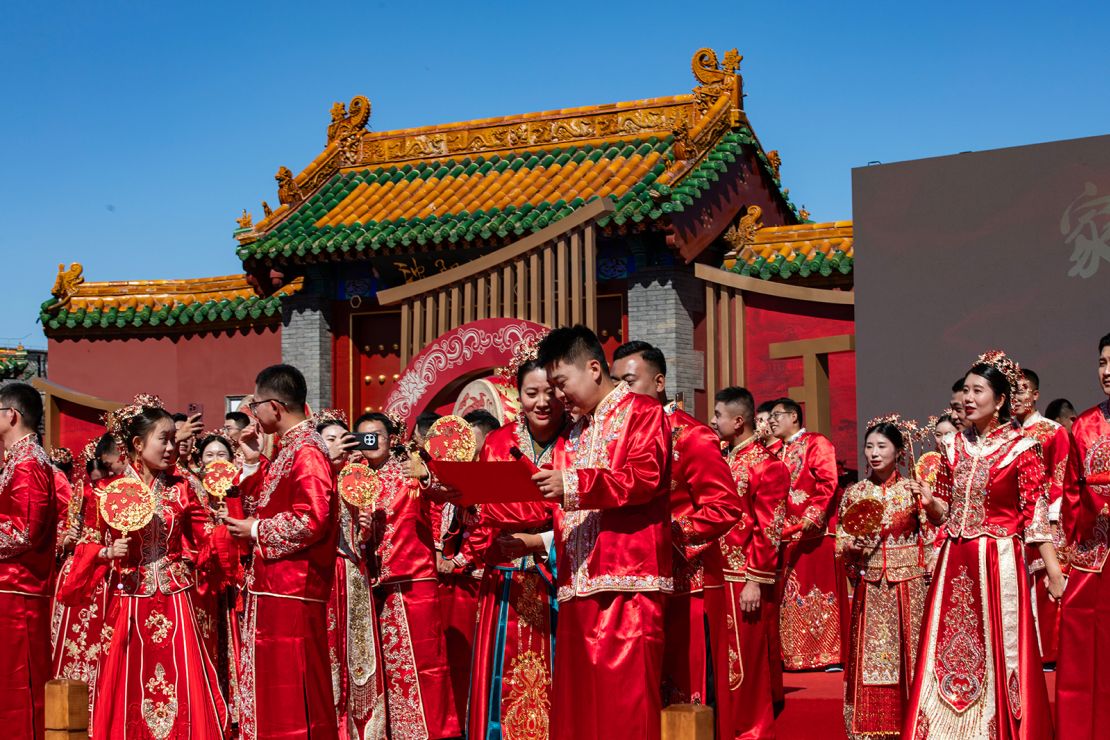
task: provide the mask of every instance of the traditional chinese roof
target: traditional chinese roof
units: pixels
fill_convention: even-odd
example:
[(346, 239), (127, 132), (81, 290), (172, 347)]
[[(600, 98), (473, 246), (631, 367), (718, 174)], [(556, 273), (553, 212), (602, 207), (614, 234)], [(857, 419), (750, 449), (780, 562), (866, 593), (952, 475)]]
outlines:
[(725, 257), (723, 268), (743, 275), (765, 279), (787, 279), (793, 277), (848, 275), (852, 272), (854, 258), (853, 237), (853, 225), (851, 221), (843, 221), (756, 228), (745, 234), (745, 219), (741, 219), (741, 224), (725, 236), (733, 244), (733, 251)]
[(26, 350), (21, 346), (16, 348), (0, 348), (0, 380), (9, 380), (19, 378), (23, 376), (29, 364)]
[(70, 334), (143, 332), (157, 326), (159, 332), (209, 330), (232, 327), (268, 325), (279, 321), (281, 316), (281, 297), (298, 293), (304, 281), (298, 278), (268, 297), (258, 297), (244, 275), (175, 280), (84, 282), (82, 265), (74, 262), (68, 270), (61, 266), (53, 291), (53, 298), (41, 305), (40, 317), (47, 335)]
[(246, 213), (240, 221), (238, 254), (247, 265), (350, 259), (371, 253), (418, 248), (445, 249), (466, 244), (504, 242), (541, 229), (590, 201), (608, 195), (617, 208), (599, 224), (606, 229), (637, 229), (690, 208), (739, 157), (757, 159), (787, 220), (796, 220), (793, 207), (779, 188), (777, 152), (764, 153), (742, 109), (741, 77), (736, 73), (741, 57), (732, 49), (720, 64), (714, 51), (702, 48), (692, 60), (698, 85), (691, 94), (384, 132), (365, 131), (371, 106), (364, 96), (333, 107), (327, 147), (297, 176), (283, 166), (277, 173), (280, 205), (255, 225)]

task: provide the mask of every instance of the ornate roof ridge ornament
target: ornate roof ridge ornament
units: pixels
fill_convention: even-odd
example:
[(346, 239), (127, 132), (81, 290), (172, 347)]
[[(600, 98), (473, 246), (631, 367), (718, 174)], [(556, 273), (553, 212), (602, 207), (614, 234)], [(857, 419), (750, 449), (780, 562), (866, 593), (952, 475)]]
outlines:
[(724, 239), (730, 244), (731, 250), (725, 255), (725, 259), (738, 258), (745, 248), (749, 248), (754, 243), (756, 232), (764, 227), (761, 221), (762, 209), (759, 205), (749, 205), (737, 224), (730, 226), (724, 235)]
[(704, 116), (716, 101), (723, 96), (728, 95), (735, 110), (743, 110), (742, 76), (738, 72), (743, 57), (735, 48), (725, 51), (723, 65), (718, 60), (718, 56), (713, 49), (706, 47), (698, 50), (692, 58), (691, 66), (694, 77), (700, 84), (694, 88), (693, 92), (699, 113)]

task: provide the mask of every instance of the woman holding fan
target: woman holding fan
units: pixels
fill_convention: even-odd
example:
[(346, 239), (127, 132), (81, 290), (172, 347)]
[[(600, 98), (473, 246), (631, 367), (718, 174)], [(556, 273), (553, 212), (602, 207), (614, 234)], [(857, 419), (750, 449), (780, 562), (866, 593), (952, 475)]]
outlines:
[(918, 498), (907, 479), (899, 473), (899, 463), (907, 461), (912, 425), (893, 416), (872, 420), (865, 433), (865, 453), (870, 475), (847, 489), (843, 495), (838, 516), (837, 551), (855, 588), (852, 604), (850, 638), (845, 678), (844, 713), (847, 736), (854, 739), (898, 738), (901, 731), (903, 715), (912, 682), (926, 591), (926, 550)]
[(964, 430), (945, 443), (935, 489), (916, 481), (909, 483), (933, 525), (947, 524), (948, 536), (940, 552), (926, 603), (919, 658), (903, 730), (904, 738), (966, 737), (1040, 739), (1053, 737), (1052, 720), (1033, 620), (1023, 544), (1036, 545), (1046, 563), (1048, 592), (1058, 600), (1066, 587), (1051, 539), (1044, 466), (1035, 441), (1024, 436), (1011, 419), (1010, 402), (1019, 384), (1020, 368), (1001, 351), (983, 354), (965, 376), (963, 399), (966, 422)]
[(205, 546), (205, 525), (209, 519), (189, 482), (174, 473), (174, 420), (155, 397), (143, 396), (109, 416), (109, 431), (117, 435), (129, 459), (123, 474), (97, 483), (100, 519), (105, 537), (98, 557), (112, 565), (112, 582), (120, 601), (111, 644), (100, 671), (93, 736), (100, 740), (111, 738), (224, 738), (228, 717), (215, 672), (203, 643), (189, 596), (193, 586), (193, 566)]

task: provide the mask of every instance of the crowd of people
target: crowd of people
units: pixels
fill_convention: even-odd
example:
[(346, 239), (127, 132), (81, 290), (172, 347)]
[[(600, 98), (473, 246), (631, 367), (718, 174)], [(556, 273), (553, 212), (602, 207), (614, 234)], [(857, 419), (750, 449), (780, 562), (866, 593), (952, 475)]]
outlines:
[[(789, 397), (758, 402), (744, 387), (719, 390), (705, 425), (668, 397), (666, 358), (650, 344), (633, 340), (617, 349), (610, 365), (594, 332), (579, 326), (554, 329), (536, 344), (520, 345), (506, 375), (516, 382), (520, 413), (502, 424), (487, 410), (468, 413), (474, 460), (528, 465), (526, 490), (465, 504), (420, 452), (438, 417), (429, 411), (410, 421), (367, 412), (350, 424), (341, 411), (307, 409), (305, 377), (288, 364), (262, 369), (251, 394), (219, 429), (205, 432), (200, 417), (172, 414), (152, 395), (108, 414), (105, 431), (78, 456), (40, 447), (43, 405), (37, 390), (19, 382), (0, 387), (0, 636), (0, 723), (13, 739), (44, 735), (44, 685), (55, 677), (87, 683), (93, 738), (659, 738), (663, 708), (673, 704), (713, 705), (718, 738), (772, 738), (784, 702), (783, 671), (844, 670), (844, 728), (851, 738), (1096, 738), (1110, 726), (1110, 577), (1103, 572), (1110, 544), (1110, 334), (1098, 342), (1098, 379), (1108, 399), (1078, 415), (1066, 400), (1051, 404), (1060, 424), (1038, 414), (1039, 378), (998, 350), (983, 354), (953, 386), (948, 409), (923, 428), (894, 414), (861, 425), (865, 473), (856, 482), (843, 475), (831, 440), (805, 428), (804, 409)], [(1054, 722), (1044, 671), (1057, 670)]]

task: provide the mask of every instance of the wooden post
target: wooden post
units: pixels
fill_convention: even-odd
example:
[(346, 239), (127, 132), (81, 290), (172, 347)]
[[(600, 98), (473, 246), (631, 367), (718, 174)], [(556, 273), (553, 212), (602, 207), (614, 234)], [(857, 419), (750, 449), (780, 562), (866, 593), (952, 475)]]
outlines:
[(855, 335), (837, 335), (818, 338), (775, 343), (768, 345), (770, 359), (783, 359), (799, 357), (803, 358), (803, 386), (788, 388), (790, 396), (804, 405), (806, 429), (828, 435), (831, 431), (831, 422), (828, 359), (829, 354), (855, 350)]
[(89, 689), (85, 682), (66, 679), (58, 679), (47, 682), (45, 690), (45, 740), (87, 740), (89, 719)]
[(662, 712), (662, 740), (714, 740), (714, 711), (707, 706), (690, 704), (676, 704), (664, 708)]

